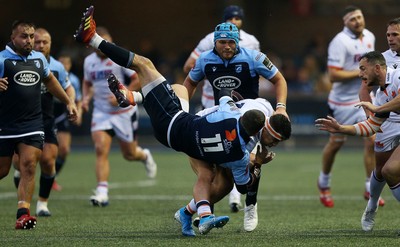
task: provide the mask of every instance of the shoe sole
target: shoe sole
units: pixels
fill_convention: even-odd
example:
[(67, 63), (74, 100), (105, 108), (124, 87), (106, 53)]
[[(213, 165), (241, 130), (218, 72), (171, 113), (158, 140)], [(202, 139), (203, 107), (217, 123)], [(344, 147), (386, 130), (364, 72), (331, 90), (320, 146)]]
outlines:
[(204, 231), (202, 231), (200, 230), (201, 226), (199, 226), (199, 230), (202, 235), (204, 235), (211, 231), (211, 229), (216, 228), (221, 228), (226, 225), (229, 221), (229, 218), (225, 218), (220, 220), (219, 220), (216, 222), (210, 223), (210, 224), (212, 227), (205, 228), (207, 229)]
[(51, 212), (49, 211), (42, 211), (44, 210), (40, 211), (36, 214), (36, 216), (41, 217), (50, 217), (51, 216)]
[(24, 228), (15, 228), (18, 230), (27, 230), (34, 229), (36, 226), (36, 222), (37, 224), (36, 220), (30, 220), (22, 227)]
[(103, 207), (110, 205), (109, 204), (108, 200), (107, 202), (99, 202), (98, 200), (92, 199), (91, 198), (91, 202), (93, 206), (100, 207), (100, 206)]

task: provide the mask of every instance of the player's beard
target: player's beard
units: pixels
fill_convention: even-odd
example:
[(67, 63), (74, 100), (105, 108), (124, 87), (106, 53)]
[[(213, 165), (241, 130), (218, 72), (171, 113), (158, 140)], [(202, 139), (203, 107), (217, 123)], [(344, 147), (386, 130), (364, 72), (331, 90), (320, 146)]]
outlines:
[(33, 48), (32, 45), (28, 45), (30, 44), (26, 45), (18, 51), (21, 55), (26, 56), (28, 56), (31, 52)]

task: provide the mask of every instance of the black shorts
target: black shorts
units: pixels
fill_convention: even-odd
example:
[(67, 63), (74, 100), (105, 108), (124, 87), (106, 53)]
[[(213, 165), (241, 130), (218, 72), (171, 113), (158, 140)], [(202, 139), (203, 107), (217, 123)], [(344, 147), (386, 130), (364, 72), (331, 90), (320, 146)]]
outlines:
[(54, 113), (55, 121), (57, 132), (70, 132), (71, 128), (71, 125), (69, 120), (68, 119), (68, 115), (67, 110), (65, 105), (61, 103), (55, 103), (54, 106)]
[(44, 127), (45, 137), (44, 142), (53, 144), (58, 145), (57, 137), (57, 133), (54, 119), (48, 119), (44, 120)]
[(165, 81), (158, 85), (147, 94), (144, 100), (144, 107), (150, 118), (154, 133), (154, 135), (159, 142), (168, 147), (170, 147), (167, 140), (168, 128), (170, 123), (172, 119), (178, 112), (182, 110), (179, 98), (175, 94), (172, 88), (167, 81)]
[(31, 135), (22, 137), (3, 139), (0, 139), (0, 156), (5, 157), (3, 156), (12, 157), (14, 153), (14, 152), (18, 154), (18, 150), (17, 146), (19, 143), (23, 143), (37, 148), (41, 150), (43, 150), (44, 140), (44, 135), (42, 134), (33, 134), (35, 135)]

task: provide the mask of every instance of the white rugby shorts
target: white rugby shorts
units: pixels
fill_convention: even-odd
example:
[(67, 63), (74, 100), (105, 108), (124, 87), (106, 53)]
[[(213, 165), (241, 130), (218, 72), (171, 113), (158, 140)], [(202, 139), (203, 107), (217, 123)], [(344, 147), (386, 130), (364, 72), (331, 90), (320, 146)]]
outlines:
[[(127, 109), (118, 113), (106, 113), (99, 110), (95, 108), (93, 111), (92, 117), (91, 132), (102, 130), (113, 130), (118, 139), (127, 142), (132, 142), (134, 139), (134, 133), (138, 128), (138, 114), (137, 105), (128, 109)], [(136, 118), (132, 120), (132, 116), (136, 113)]]
[(380, 132), (376, 133), (376, 135), (374, 149), (375, 152), (384, 152), (389, 151), (394, 149), (399, 145), (400, 135), (400, 122), (393, 122), (386, 120), (381, 126), (381, 128), (382, 132)]

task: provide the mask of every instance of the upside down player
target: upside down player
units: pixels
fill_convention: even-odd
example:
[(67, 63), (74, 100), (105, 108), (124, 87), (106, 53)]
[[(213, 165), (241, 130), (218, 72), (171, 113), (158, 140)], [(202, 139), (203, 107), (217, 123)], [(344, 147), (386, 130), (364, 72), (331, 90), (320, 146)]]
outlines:
[[(284, 77), (266, 55), (257, 50), (253, 50), (245, 48), (239, 46), (239, 32), (237, 27), (229, 22), (219, 24), (215, 27), (214, 36), (214, 49), (203, 52), (197, 60), (194, 68), (190, 71), (183, 84), (188, 90), (190, 99), (192, 97), (200, 81), (206, 78), (213, 83), (211, 83), (215, 101), (214, 103), (218, 105), (219, 91), (223, 88), (234, 90), (245, 99), (254, 99), (259, 97), (259, 81), (260, 75), (267, 79), (275, 86), (277, 102), (276, 113), (287, 115), (286, 109), (287, 89), (286, 81)], [(247, 231), (252, 231), (256, 228), (258, 223), (257, 202), (257, 193), (246, 194), (244, 213), (244, 229)]]
[[(164, 145), (185, 153), (191, 157), (215, 164), (223, 165), (231, 168), (235, 181), (245, 189), (252, 186), (259, 179), (260, 167), (250, 172), (249, 166), (250, 156), (246, 148), (251, 136), (256, 136), (264, 127), (266, 119), (264, 114), (258, 110), (253, 110), (246, 112), (243, 117), (230, 96), (221, 97), (219, 110), (204, 117), (200, 117), (182, 111), (181, 101), (177, 96), (188, 98), (186, 89), (180, 85), (170, 85), (156, 69), (151, 61), (146, 58), (107, 42), (96, 34), (93, 16), (94, 7), (92, 6), (87, 9), (75, 37), (77, 41), (98, 49), (119, 65), (133, 69), (138, 73), (143, 95), (137, 92), (129, 92), (113, 75), (108, 79), (110, 88), (117, 98), (121, 106), (127, 106), (142, 102), (152, 122), (155, 137)], [(208, 200), (203, 200), (200, 211), (202, 215), (199, 226), (200, 233), (207, 234), (213, 227), (223, 227), (228, 221), (230, 217), (224, 216), (217, 217), (211, 214), (210, 204)], [(290, 123), (284, 115), (278, 114), (271, 117), (279, 122), (274, 128), (278, 128), (285, 133), (291, 133)], [(261, 152), (256, 155), (264, 162), (266, 154), (264, 145)], [(263, 136), (261, 143), (268, 141), (272, 136), (269, 135)], [(228, 139), (231, 145), (223, 145)]]
[[(197, 181), (194, 188), (194, 198), (185, 206), (178, 210), (175, 214), (175, 219), (182, 225), (182, 234), (185, 236), (196, 236), (192, 226), (192, 216), (196, 211), (197, 207), (202, 204), (198, 201), (198, 197), (209, 198), (212, 205), (219, 201), (231, 191), (235, 181), (232, 178), (232, 171), (222, 167), (207, 163), (207, 162), (189, 157), (192, 168), (197, 176)], [(276, 146), (280, 142), (289, 138), (290, 133), (281, 134), (272, 128), (279, 123), (270, 123), (270, 121), (276, 121), (274, 117), (270, 118), (274, 113), (272, 106), (267, 100), (260, 98), (255, 99), (247, 99), (239, 101), (235, 104), (239, 107), (242, 114), (250, 110), (255, 109), (262, 111), (267, 118), (266, 125), (259, 133), (259, 135), (251, 138), (251, 140), (246, 147), (251, 154), (251, 164), (262, 164), (270, 162), (274, 157), (275, 153), (264, 150), (267, 153), (264, 160), (256, 160), (257, 157), (254, 146), (258, 147), (260, 140), (263, 139), (263, 145), (270, 147)], [(247, 199), (254, 198), (258, 191), (259, 179), (258, 182), (246, 190), (240, 189), (239, 193), (248, 193)], [(218, 109), (216, 106), (199, 112), (197, 115), (203, 116)], [(197, 218), (193, 221), (193, 225), (197, 226), (199, 222)], [(261, 137), (269, 136), (268, 141)]]

